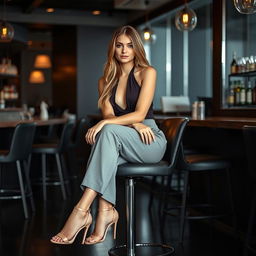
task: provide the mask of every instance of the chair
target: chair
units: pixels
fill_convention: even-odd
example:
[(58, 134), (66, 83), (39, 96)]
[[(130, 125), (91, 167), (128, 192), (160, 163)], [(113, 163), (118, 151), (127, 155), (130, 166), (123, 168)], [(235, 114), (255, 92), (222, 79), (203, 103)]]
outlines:
[[(66, 200), (67, 196), (65, 185), (64, 175), (64, 173), (66, 177), (66, 168), (64, 156), (64, 153), (68, 151), (68, 148), (71, 138), (72, 131), (74, 126), (74, 122), (69, 122), (64, 125), (62, 133), (60, 139), (57, 143), (50, 143), (34, 144), (33, 146), (32, 153), (35, 154), (41, 154), (42, 168), (42, 177), (43, 195), (43, 199), (46, 200), (47, 198), (46, 189), (46, 185), (60, 185), (61, 187), (62, 195), (64, 200)], [(46, 177), (46, 156), (49, 155), (55, 155), (59, 179), (59, 181), (56, 181), (50, 178), (51, 177)]]
[(253, 228), (255, 222), (256, 206), (256, 190), (255, 186), (256, 182), (256, 167), (255, 156), (256, 134), (256, 126), (244, 126), (243, 128), (243, 132), (245, 145), (247, 160), (249, 177), (252, 182), (252, 189), (253, 194), (252, 198), (250, 211), (248, 225), (245, 241), (245, 249), (253, 249), (255, 254), (256, 250), (251, 247), (251, 243), (253, 240), (252, 234)]
[[(183, 187), (181, 205), (172, 207), (168, 207), (168, 203), (165, 199), (164, 206), (164, 214), (173, 215), (173, 209), (180, 209), (180, 227), (179, 242), (183, 243), (185, 223), (185, 219), (197, 220), (202, 219), (211, 219), (220, 218), (229, 215), (233, 215), (233, 224), (235, 225), (235, 220), (234, 209), (231, 184), (229, 171), (230, 163), (227, 161), (222, 159), (218, 156), (214, 155), (200, 154), (191, 154), (185, 155), (184, 153), (183, 146), (181, 145), (177, 162), (177, 168), (176, 168), (178, 172), (183, 172), (184, 176), (184, 183)], [(188, 205), (189, 191), (190, 182), (189, 184), (189, 177), (193, 174), (207, 174), (208, 182), (208, 199), (210, 199), (212, 195), (210, 179), (211, 174), (216, 171), (221, 171), (225, 172), (226, 176), (226, 182), (229, 196), (229, 200), (230, 206), (231, 211), (226, 213), (221, 213), (215, 214), (211, 210), (211, 214), (205, 215), (201, 214), (199, 215), (193, 214), (193, 216), (187, 214), (187, 209), (207, 209), (207, 208), (212, 210), (215, 206), (209, 202), (197, 204)]]
[[(85, 139), (85, 135), (89, 127), (89, 123), (87, 119), (86, 118), (82, 118), (77, 121), (75, 126), (74, 128), (74, 132), (72, 138), (73, 138), (70, 143), (68, 147), (69, 157), (69, 163), (71, 163), (73, 168), (71, 169), (79, 170), (81, 165), (82, 166), (83, 166), (87, 163), (86, 162), (89, 157), (89, 155), (91, 147), (86, 143)], [(77, 176), (75, 172), (72, 177), (76, 178)]]
[(119, 166), (117, 171), (117, 175), (120, 176), (125, 177), (126, 181), (126, 203), (127, 225), (127, 244), (111, 248), (108, 253), (111, 255), (127, 255), (131, 256), (136, 255), (136, 249), (141, 248), (148, 248), (150, 247), (155, 248), (160, 248), (164, 253), (160, 255), (171, 255), (174, 251), (173, 247), (168, 245), (147, 243), (135, 244), (135, 215), (134, 192), (135, 186), (134, 188), (135, 181), (139, 178), (143, 176), (166, 176), (172, 173), (173, 169), (174, 170), (177, 158), (177, 154), (180, 144), (185, 127), (188, 121), (188, 118), (171, 118), (164, 121), (165, 132), (168, 143), (167, 149), (168, 155), (169, 156), (168, 161), (161, 161), (157, 163), (153, 164), (148, 164), (126, 163)]
[[(16, 163), (17, 172), (19, 181), (19, 190), (7, 189), (0, 189), (0, 199), (22, 199), (23, 206), (25, 218), (28, 219), (28, 210), (27, 206), (26, 197), (30, 197), (32, 211), (36, 210), (35, 209), (34, 202), (30, 182), (27, 163), (28, 158), (31, 153), (33, 140), (35, 131), (35, 127), (36, 127), (34, 123), (21, 123), (16, 126), (13, 135), (11, 143), (10, 150), (8, 151), (0, 151), (0, 165), (12, 163)], [(13, 169), (8, 169), (9, 173)], [(21, 164), (21, 163), (23, 164), (23, 169)], [(25, 182), (23, 181), (25, 177)], [(0, 171), (2, 171), (1, 167)]]

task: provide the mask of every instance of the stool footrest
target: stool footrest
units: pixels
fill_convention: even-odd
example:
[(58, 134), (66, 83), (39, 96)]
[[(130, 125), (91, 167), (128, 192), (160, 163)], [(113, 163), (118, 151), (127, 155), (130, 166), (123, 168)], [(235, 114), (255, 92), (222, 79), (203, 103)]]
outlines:
[(121, 245), (111, 248), (108, 252), (109, 256), (125, 256), (123, 255), (130, 256), (142, 256), (146, 255), (151, 256), (166, 256), (170, 255), (174, 253), (174, 249), (172, 246), (165, 244), (145, 243), (138, 243), (140, 244), (136, 244), (134, 249), (128, 251), (127, 246), (128, 245)]

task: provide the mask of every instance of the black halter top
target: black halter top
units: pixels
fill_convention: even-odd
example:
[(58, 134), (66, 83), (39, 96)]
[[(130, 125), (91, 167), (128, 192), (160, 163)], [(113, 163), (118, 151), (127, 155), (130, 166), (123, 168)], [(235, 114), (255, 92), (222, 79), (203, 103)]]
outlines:
[[(116, 105), (115, 98), (116, 92), (118, 84), (118, 82), (114, 87), (110, 98), (110, 102), (113, 108), (115, 115), (118, 116), (124, 115), (135, 111), (136, 106), (139, 96), (141, 88), (137, 82), (134, 76), (134, 67), (133, 67), (128, 76), (126, 91), (126, 108), (124, 109), (117, 104)], [(153, 119), (153, 103), (152, 103), (145, 118), (146, 119)]]

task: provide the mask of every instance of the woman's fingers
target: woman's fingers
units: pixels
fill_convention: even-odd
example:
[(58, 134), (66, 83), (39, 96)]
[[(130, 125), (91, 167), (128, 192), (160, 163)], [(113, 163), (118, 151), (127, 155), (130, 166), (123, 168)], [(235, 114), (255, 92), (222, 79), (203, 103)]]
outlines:
[(150, 130), (151, 142), (154, 141), (155, 141), (155, 135), (151, 129)]
[(143, 142), (143, 143), (147, 144), (151, 144), (153, 140), (154, 141), (155, 140), (155, 136), (152, 130), (150, 128), (148, 129), (142, 129), (140, 132), (140, 136)]
[(89, 129), (86, 134), (85, 139), (86, 137), (86, 141), (87, 143), (92, 145), (93, 143), (93, 136), (94, 130), (93, 129)]

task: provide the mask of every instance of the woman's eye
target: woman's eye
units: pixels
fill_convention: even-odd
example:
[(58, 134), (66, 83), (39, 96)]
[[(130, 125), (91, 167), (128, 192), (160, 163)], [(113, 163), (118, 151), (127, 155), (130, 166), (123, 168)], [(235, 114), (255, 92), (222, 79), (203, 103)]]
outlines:
[(133, 48), (133, 45), (132, 44), (127, 46), (130, 48)]
[(119, 44), (117, 44), (116, 47), (119, 48), (122, 46)]

